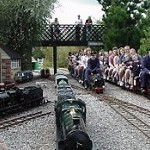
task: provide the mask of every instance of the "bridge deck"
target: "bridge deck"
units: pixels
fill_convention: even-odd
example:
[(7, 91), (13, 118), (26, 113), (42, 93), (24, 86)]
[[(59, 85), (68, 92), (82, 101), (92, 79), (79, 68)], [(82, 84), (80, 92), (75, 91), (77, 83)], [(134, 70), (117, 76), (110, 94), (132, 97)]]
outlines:
[(65, 25), (60, 24), (62, 25), (54, 25), (50, 26), (47, 30), (42, 33), (44, 33), (42, 37), (41, 42), (42, 46), (82, 46), (87, 45), (90, 43), (94, 43), (98, 45), (103, 45), (102, 36), (104, 32), (105, 29), (103, 25), (91, 25), (89, 26), (85, 25), (79, 26), (73, 25), (69, 25), (63, 24)]

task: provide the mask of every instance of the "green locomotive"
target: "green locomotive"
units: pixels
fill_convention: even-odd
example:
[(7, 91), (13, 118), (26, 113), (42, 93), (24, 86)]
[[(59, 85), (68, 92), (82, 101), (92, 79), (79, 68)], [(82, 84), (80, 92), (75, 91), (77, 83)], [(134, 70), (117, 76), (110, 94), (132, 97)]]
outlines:
[(86, 126), (85, 128), (86, 120), (86, 103), (79, 99), (76, 99), (75, 95), (71, 87), (68, 83), (68, 78), (65, 76), (61, 74), (62, 75), (56, 75), (55, 80), (56, 85), (57, 89), (57, 100), (55, 103), (56, 124), (57, 126), (57, 150), (91, 150), (92, 148), (92, 142), (86, 132)]
[(59, 137), (58, 142), (58, 150), (81, 150), (79, 149), (86, 150), (91, 150), (92, 148), (92, 142), (86, 132), (85, 126), (86, 120), (86, 106), (84, 102), (82, 100), (78, 99), (69, 99), (65, 100), (56, 102), (55, 109), (56, 115), (57, 133), (57, 137)]

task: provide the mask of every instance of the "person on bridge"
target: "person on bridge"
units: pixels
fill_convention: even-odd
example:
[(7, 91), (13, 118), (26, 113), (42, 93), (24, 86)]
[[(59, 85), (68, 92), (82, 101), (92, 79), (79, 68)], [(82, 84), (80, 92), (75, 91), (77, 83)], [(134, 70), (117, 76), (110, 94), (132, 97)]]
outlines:
[(144, 93), (145, 92), (146, 84), (147, 79), (150, 77), (150, 49), (148, 49), (148, 54), (143, 58), (142, 63), (142, 69), (140, 74), (141, 88), (141, 92)]
[(80, 16), (81, 15), (78, 15), (78, 19), (75, 21), (76, 29), (76, 40), (78, 41), (82, 39), (80, 39), (81, 37), (81, 29), (83, 22)]
[(86, 31), (86, 39), (89, 40), (90, 38), (90, 34), (93, 22), (91, 16), (90, 16), (86, 19), (85, 23)]
[(58, 39), (58, 38), (60, 34), (59, 23), (58, 18), (55, 18), (53, 23), (52, 24), (54, 36), (54, 39)]

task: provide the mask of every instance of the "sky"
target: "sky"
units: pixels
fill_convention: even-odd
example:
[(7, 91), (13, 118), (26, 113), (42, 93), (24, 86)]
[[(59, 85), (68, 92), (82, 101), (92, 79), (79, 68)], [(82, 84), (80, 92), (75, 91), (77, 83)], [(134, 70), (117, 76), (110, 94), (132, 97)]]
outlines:
[(59, 3), (55, 5), (54, 13), (52, 17), (52, 21), (57, 17), (59, 21), (60, 24), (74, 24), (77, 19), (77, 15), (80, 15), (83, 22), (84, 23), (88, 16), (91, 16), (94, 24), (97, 20), (101, 20), (102, 18), (103, 13), (101, 9), (102, 8), (100, 4), (96, 1), (98, 0), (58, 0), (59, 2)]

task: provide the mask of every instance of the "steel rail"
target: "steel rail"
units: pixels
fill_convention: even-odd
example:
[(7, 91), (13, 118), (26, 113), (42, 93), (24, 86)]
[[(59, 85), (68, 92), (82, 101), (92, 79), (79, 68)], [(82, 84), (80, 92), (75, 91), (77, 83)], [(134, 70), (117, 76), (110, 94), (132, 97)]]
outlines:
[(41, 111), (34, 113), (27, 115), (26, 115), (19, 117), (8, 120), (1, 122), (0, 123), (0, 129), (7, 128), (5, 127), (10, 127), (14, 125), (16, 125), (20, 123), (22, 123), (29, 120), (37, 118), (43, 116), (50, 114), (52, 113), (50, 112), (41, 113), (43, 112)]
[(131, 112), (127, 110), (127, 108), (120, 104), (115, 102), (116, 103), (111, 103), (107, 100), (104, 100), (104, 102), (105, 102), (116, 112), (120, 115), (131, 124), (135, 127), (141, 132), (148, 138), (150, 139), (150, 125), (147, 124), (136, 116)]
[(99, 94), (99, 95), (95, 93), (93, 93), (93, 91), (86, 90), (83, 88), (82, 88), (79, 86), (71, 84), (72, 87), (76, 89), (83, 90), (87, 92), (92, 95), (92, 96), (97, 97), (98, 100), (103, 101), (109, 105), (114, 111), (120, 115), (132, 125), (138, 130), (142, 133), (149, 139), (150, 139), (150, 125), (149, 125), (143, 121), (138, 117), (133, 114), (132, 111), (136, 111), (142, 113), (146, 115), (150, 116), (150, 110), (136, 105), (131, 103), (127, 102), (124, 101), (111, 96), (103, 94)]

